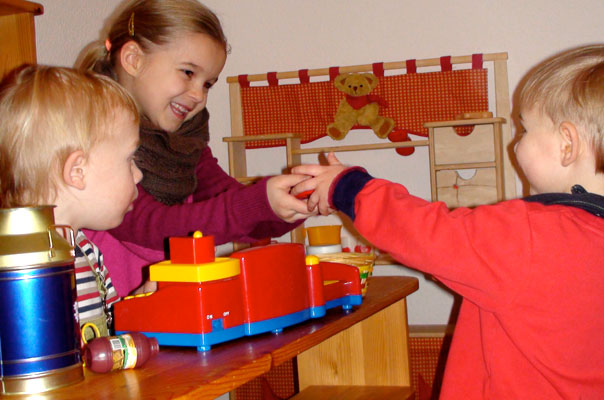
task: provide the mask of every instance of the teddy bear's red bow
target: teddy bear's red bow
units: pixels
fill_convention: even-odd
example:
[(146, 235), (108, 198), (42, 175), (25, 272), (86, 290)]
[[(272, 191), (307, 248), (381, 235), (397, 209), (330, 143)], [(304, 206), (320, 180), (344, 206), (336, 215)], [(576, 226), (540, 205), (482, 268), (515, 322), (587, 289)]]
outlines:
[(353, 109), (358, 110), (367, 104), (376, 102), (383, 107), (387, 107), (387, 102), (377, 95), (372, 95), (370, 94), (362, 96), (353, 96), (346, 94), (346, 99), (348, 103)]

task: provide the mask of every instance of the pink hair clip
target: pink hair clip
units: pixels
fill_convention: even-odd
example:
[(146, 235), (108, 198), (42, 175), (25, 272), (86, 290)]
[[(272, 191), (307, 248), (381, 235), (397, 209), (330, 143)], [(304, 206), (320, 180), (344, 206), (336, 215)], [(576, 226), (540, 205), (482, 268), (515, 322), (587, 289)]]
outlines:
[(110, 52), (112, 44), (111, 43), (108, 37), (105, 41), (105, 47), (107, 52)]

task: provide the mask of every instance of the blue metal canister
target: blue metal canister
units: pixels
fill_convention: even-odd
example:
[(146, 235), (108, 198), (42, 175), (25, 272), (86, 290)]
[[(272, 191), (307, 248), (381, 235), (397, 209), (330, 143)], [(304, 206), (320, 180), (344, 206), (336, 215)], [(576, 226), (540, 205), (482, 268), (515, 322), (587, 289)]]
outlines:
[[(5, 209), (0, 209), (0, 362), (1, 394), (29, 394), (42, 392), (79, 381), (83, 378), (80, 350), (80, 335), (75, 304), (76, 296), (73, 242), (73, 231), (68, 227), (54, 225), (53, 206), (40, 206)], [(57, 231), (62, 230), (71, 240), (71, 244)]]

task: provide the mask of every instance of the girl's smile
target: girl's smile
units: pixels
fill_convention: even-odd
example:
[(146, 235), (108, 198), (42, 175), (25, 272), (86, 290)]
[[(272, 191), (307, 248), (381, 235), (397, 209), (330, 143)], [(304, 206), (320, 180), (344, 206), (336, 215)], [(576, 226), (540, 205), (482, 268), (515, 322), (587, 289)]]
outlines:
[(178, 118), (184, 121), (186, 118), (188, 113), (192, 111), (193, 110), (178, 103), (172, 102), (171, 105), (172, 110), (176, 116)]

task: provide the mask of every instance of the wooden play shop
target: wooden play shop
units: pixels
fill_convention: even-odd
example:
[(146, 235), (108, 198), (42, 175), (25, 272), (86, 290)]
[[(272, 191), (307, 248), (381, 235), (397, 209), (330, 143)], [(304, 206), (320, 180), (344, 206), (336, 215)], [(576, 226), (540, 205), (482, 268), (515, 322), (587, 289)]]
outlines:
[[(451, 207), (484, 204), (515, 197), (516, 193), (513, 168), (505, 152), (512, 138), (510, 121), (510, 104), (507, 73), (507, 53), (490, 53), (352, 66), (235, 76), (229, 77), (231, 110), (231, 136), (223, 139), (228, 145), (230, 174), (242, 182), (251, 182), (257, 177), (249, 177), (245, 150), (266, 147), (284, 146), (286, 167), (300, 164), (302, 155), (329, 152), (395, 150), (403, 157), (412, 155), (415, 147), (428, 145), (430, 157), (429, 165), (432, 200), (443, 200)], [(389, 131), (375, 134), (384, 139), (381, 143), (338, 145), (338, 138), (329, 134), (327, 127), (336, 123), (341, 114), (339, 104), (352, 96), (339, 90), (334, 83), (339, 77), (361, 75), (376, 77), (377, 81), (369, 96), (382, 102), (377, 117), (392, 120)], [(333, 146), (312, 147), (312, 141), (328, 135), (335, 139)], [(494, 111), (490, 110), (488, 102), (489, 74), (493, 83), (495, 104)], [(462, 179), (456, 170), (475, 169), (477, 173), (470, 179)], [(293, 240), (300, 243), (303, 237), (299, 229), (292, 233)], [(357, 120), (347, 126), (353, 129), (370, 128), (369, 124), (362, 127)], [(420, 140), (410, 140), (409, 135), (416, 135)], [(311, 77), (324, 78), (318, 81), (310, 81)], [(431, 70), (422, 73), (421, 69)]]

